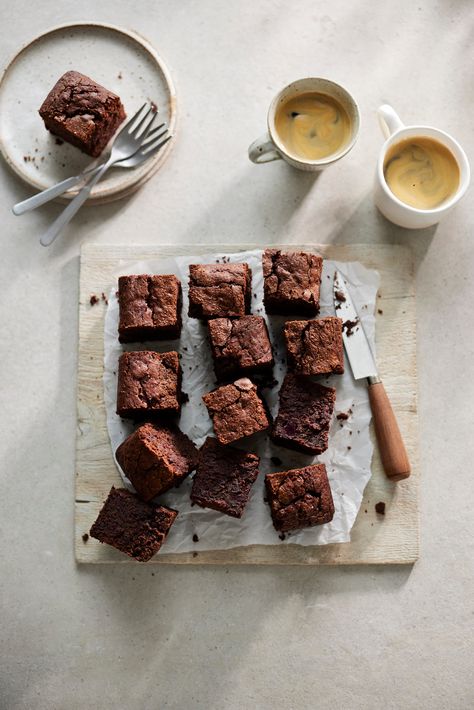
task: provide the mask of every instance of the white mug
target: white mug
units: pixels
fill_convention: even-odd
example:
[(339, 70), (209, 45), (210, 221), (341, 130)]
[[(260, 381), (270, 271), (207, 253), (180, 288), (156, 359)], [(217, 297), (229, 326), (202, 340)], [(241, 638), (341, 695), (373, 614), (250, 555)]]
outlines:
[[(278, 93), (269, 107), (267, 119), (268, 132), (251, 144), (248, 150), (249, 159), (255, 163), (265, 163), (282, 159), (295, 168), (306, 171), (320, 171), (337, 161), (349, 152), (356, 142), (360, 126), (360, 115), (356, 101), (346, 89), (332, 81), (321, 78), (306, 78), (291, 83)], [(291, 153), (280, 140), (275, 128), (275, 115), (278, 105), (297, 95), (311, 92), (316, 92), (328, 95), (338, 101), (346, 111), (349, 117), (351, 126), (351, 134), (349, 140), (336, 152), (322, 159), (314, 160), (304, 159)]]
[[(377, 164), (374, 187), (374, 200), (377, 207), (386, 218), (397, 225), (411, 229), (422, 229), (438, 223), (440, 219), (450, 212), (464, 195), (469, 185), (470, 179), (470, 169), (467, 157), (460, 145), (453, 137), (441, 130), (428, 126), (419, 125), (405, 126), (393, 108), (386, 104), (379, 107), (377, 111), (382, 131), (387, 139), (381, 149)], [(423, 137), (435, 140), (443, 145), (450, 151), (457, 161), (460, 173), (459, 185), (457, 191), (447, 200), (436, 208), (430, 209), (419, 209), (409, 205), (397, 198), (387, 185), (384, 174), (384, 167), (387, 151), (395, 144), (405, 139)]]

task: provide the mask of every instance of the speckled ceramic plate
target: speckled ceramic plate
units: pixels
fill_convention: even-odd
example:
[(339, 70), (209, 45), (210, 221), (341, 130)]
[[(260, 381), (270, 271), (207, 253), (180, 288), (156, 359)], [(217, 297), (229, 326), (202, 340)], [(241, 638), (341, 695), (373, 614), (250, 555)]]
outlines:
[[(6, 161), (15, 173), (37, 190), (42, 190), (69, 176), (79, 174), (93, 159), (66, 143), (61, 144), (46, 130), (38, 112), (40, 105), (58, 78), (65, 72), (73, 69), (89, 76), (120, 96), (128, 116), (132, 116), (145, 101), (153, 101), (158, 105), (161, 119), (166, 121), (173, 136), (176, 134), (176, 97), (174, 87), (167, 67), (149, 43), (134, 32), (109, 25), (94, 23), (76, 23), (53, 28), (35, 39), (20, 50), (6, 68), (0, 81), (0, 149)], [(174, 137), (158, 154), (136, 169), (111, 169), (106, 176), (92, 191), (90, 202), (105, 202), (118, 199), (134, 191), (154, 174), (165, 161), (174, 143)], [(68, 193), (69, 200), (76, 193), (72, 191)]]

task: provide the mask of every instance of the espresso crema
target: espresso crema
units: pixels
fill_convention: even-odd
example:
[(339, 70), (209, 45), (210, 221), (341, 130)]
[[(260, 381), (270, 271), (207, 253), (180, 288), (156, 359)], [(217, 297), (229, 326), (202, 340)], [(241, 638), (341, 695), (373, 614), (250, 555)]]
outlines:
[(384, 174), (387, 185), (396, 197), (406, 204), (419, 209), (429, 210), (440, 206), (457, 192), (460, 181), (460, 172), (458, 164), (454, 156), (444, 145), (437, 141), (426, 137), (414, 137), (402, 141), (392, 146), (387, 152), (384, 165)]
[(323, 159), (341, 150), (350, 139), (352, 131), (349, 116), (344, 107), (333, 97), (325, 94), (314, 92), (308, 92), (291, 98), (281, 103), (278, 107), (275, 114), (275, 127), (280, 139), (290, 153), (304, 160), (316, 160)]

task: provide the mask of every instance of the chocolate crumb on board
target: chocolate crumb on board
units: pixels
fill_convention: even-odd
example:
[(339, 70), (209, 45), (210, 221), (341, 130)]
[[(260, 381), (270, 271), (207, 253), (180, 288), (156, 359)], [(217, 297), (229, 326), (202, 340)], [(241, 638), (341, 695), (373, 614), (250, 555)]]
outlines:
[(274, 465), (278, 466), (282, 465), (282, 461), (279, 457), (275, 456), (273, 456), (271, 457), (271, 461)]
[(346, 412), (341, 412), (337, 414), (336, 419), (339, 420), (347, 420), (352, 413), (352, 409), (350, 409)]
[(359, 322), (359, 318), (357, 318), (353, 320), (349, 320), (349, 319), (344, 322), (342, 327), (343, 331), (345, 330), (348, 337), (354, 334), (354, 329), (358, 326)]
[(377, 312), (379, 312), (377, 313), (381, 315), (383, 314), (383, 310), (379, 308)]
[(375, 504), (375, 506), (376, 513), (377, 513), (381, 515), (385, 515), (385, 509), (386, 505), (385, 502), (381, 501)]
[(191, 554), (193, 554), (193, 557), (197, 557), (198, 556), (198, 552), (195, 551)]
[(189, 402), (189, 396), (187, 393), (183, 392), (181, 394), (181, 403), (184, 404), (188, 402)]
[(193, 534), (193, 535), (192, 539), (194, 543), (195, 543), (199, 542), (199, 538), (197, 534)]
[(65, 142), (61, 139), (57, 137), (56, 136), (55, 141), (56, 145), (63, 145), (64, 143)]
[(93, 306), (99, 303), (99, 298), (94, 294), (93, 293), (90, 297), (90, 305)]
[(339, 290), (336, 290), (335, 293), (335, 298), (340, 302), (345, 302), (346, 300), (346, 298), (343, 292)]
[(281, 541), (282, 539), (282, 541), (286, 539), (286, 537), (285, 533), (280, 533), (282, 534), (278, 534), (280, 535), (278, 536)]
[(108, 304), (108, 299), (104, 292), (102, 292), (101, 295), (102, 300), (104, 301), (107, 306)]
[(89, 537), (90, 536), (86, 533), (85, 532), (82, 536), (82, 539), (85, 544), (88, 541)]

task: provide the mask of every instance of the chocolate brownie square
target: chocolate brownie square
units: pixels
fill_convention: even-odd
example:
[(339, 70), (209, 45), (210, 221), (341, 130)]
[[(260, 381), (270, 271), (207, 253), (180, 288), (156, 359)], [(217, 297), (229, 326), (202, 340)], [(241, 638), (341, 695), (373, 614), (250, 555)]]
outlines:
[(184, 478), (196, 467), (198, 451), (193, 442), (177, 427), (173, 425), (156, 425), (149, 423), (145, 423), (123, 441), (116, 451), (116, 458), (123, 471), (133, 485), (138, 494), (143, 500), (147, 501), (181, 483)]
[(336, 396), (336, 390), (319, 384), (304, 376), (300, 376), (288, 373), (284, 380), (279, 393), (279, 411), (272, 430), (271, 437), (276, 444), (305, 453), (316, 455), (324, 452), (328, 446), (329, 428), (333, 414)]
[(247, 315), (239, 318), (217, 318), (208, 321), (208, 329), (216, 376), (220, 379), (225, 379), (232, 375), (239, 375), (254, 373), (270, 372), (274, 362), (266, 323), (263, 317), (254, 315)]
[(141, 501), (137, 496), (125, 489), (118, 489), (112, 487), (97, 519), (90, 529), (90, 535), (101, 542), (109, 544), (118, 550), (141, 562), (145, 562), (151, 559), (161, 548), (178, 513), (174, 510), (163, 506), (158, 506)]
[(233, 383), (222, 386), (202, 397), (204, 402), (213, 421), (214, 431), (220, 443), (227, 444), (265, 429), (270, 425), (263, 402), (258, 396), (256, 386), (247, 378), (241, 378)]
[(189, 267), (190, 274), (189, 289), (189, 316), (194, 318), (205, 319), (220, 317), (237, 317), (250, 313), (251, 293), (251, 270), (247, 263), (226, 264), (194, 264)]
[(289, 471), (270, 473), (265, 476), (266, 491), (274, 526), (277, 531), (285, 532), (302, 528), (323, 524), (331, 521), (334, 514), (334, 505), (325, 465), (321, 464), (315, 464), (299, 469), (294, 469)]
[(255, 455), (227, 446), (222, 445), (214, 438), (208, 437), (200, 450), (197, 468), (193, 481), (191, 496), (192, 501), (202, 507), (214, 509), (232, 517), (241, 518), (249, 498), (251, 488), (258, 475), (259, 457)]
[(342, 319), (334, 317), (327, 317), (308, 321), (289, 321), (285, 324), (284, 333), (286, 343), (289, 368), (295, 370), (298, 374), (313, 375), (343, 374), (344, 368), (342, 330)]
[(122, 417), (140, 419), (179, 413), (181, 404), (181, 369), (179, 363), (178, 353), (174, 351), (163, 353), (150, 351), (124, 352), (119, 359), (117, 400), (117, 414)]
[(118, 284), (119, 318), (119, 341), (123, 343), (136, 341), (174, 339), (179, 338), (182, 324), (181, 317), (182, 295), (180, 281), (173, 275), (130, 275), (119, 277)]
[(316, 315), (319, 311), (320, 286), (323, 263), (323, 259), (316, 254), (305, 252), (295, 252), (283, 253), (277, 249), (266, 249), (262, 256), (262, 261), (264, 280), (264, 303), (267, 313), (272, 314)]
[(88, 77), (75, 71), (67, 71), (55, 84), (44, 101), (39, 112), (48, 130), (93, 157), (99, 156), (126, 116), (123, 106), (119, 97)]

